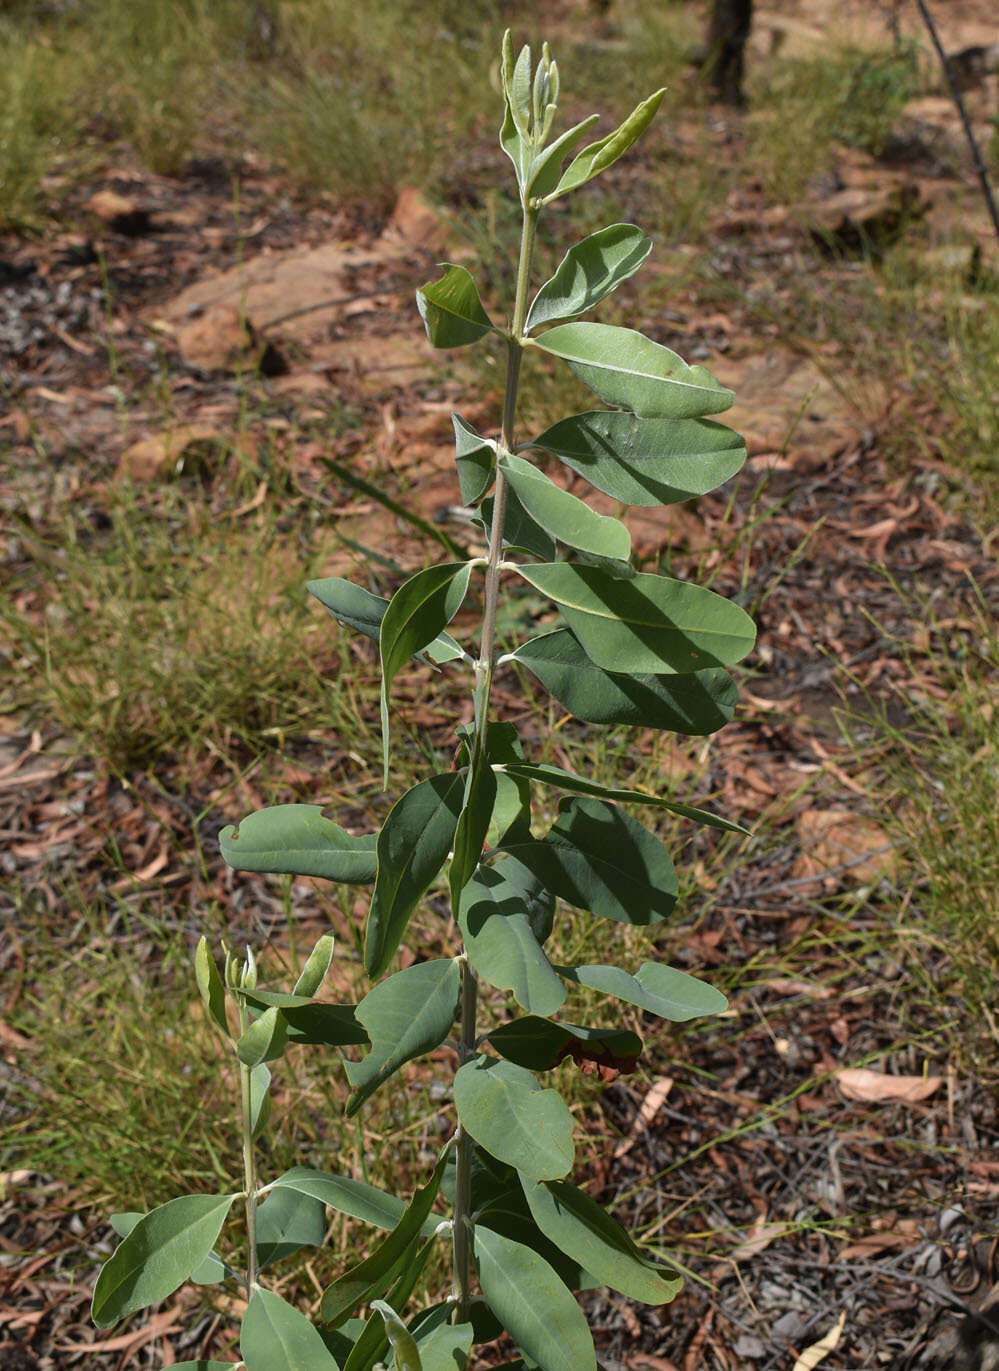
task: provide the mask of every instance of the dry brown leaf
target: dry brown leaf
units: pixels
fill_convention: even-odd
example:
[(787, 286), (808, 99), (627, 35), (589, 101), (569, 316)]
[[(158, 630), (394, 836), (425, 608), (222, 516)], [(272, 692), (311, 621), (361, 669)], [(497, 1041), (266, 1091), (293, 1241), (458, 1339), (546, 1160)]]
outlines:
[(663, 1077), (652, 1086), (641, 1103), (634, 1125), (629, 1136), (620, 1140), (614, 1151), (614, 1158), (618, 1159), (626, 1154), (637, 1142), (642, 1129), (646, 1128), (653, 1122), (666, 1099), (674, 1083), (672, 1078)]
[(844, 1096), (852, 1100), (875, 1103), (891, 1101), (918, 1102), (926, 1099), (936, 1091), (942, 1083), (942, 1078), (933, 1076), (894, 1076), (864, 1068), (845, 1068), (835, 1073), (835, 1078)]
[(796, 1361), (792, 1371), (811, 1371), (822, 1362), (829, 1353), (835, 1350), (838, 1345), (845, 1326), (846, 1314), (845, 1309), (831, 1330), (818, 1342), (803, 1351)]
[(839, 810), (808, 809), (798, 816), (797, 829), (802, 851), (794, 865), (792, 875), (799, 880), (814, 878), (819, 882), (832, 877), (841, 885), (854, 886), (870, 885), (892, 874), (897, 864), (892, 842), (884, 829), (872, 820)]
[(905, 1247), (912, 1244), (915, 1234), (889, 1231), (868, 1234), (844, 1248), (837, 1255), (837, 1261), (848, 1261), (860, 1258), (866, 1258), (897, 1247)]
[(791, 1231), (786, 1224), (765, 1222), (762, 1216), (748, 1231), (746, 1239), (731, 1250), (731, 1257), (737, 1261), (747, 1260), (762, 1251), (773, 1241)]

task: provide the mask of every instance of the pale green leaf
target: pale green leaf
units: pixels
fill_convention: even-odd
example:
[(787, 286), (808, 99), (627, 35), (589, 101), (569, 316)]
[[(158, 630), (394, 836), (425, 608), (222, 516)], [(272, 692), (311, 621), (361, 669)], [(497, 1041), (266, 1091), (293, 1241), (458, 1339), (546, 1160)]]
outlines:
[(638, 270), (651, 251), (652, 240), (635, 225), (615, 224), (591, 235), (571, 247), (551, 279), (541, 287), (530, 308), (525, 325), (527, 331), (543, 324), (570, 318), (588, 311)]
[(696, 1017), (721, 1013), (727, 1006), (726, 997), (714, 987), (672, 967), (645, 961), (634, 976), (617, 967), (608, 965), (588, 965), (572, 969), (562, 968), (562, 974), (577, 983), (611, 995), (673, 1022), (683, 1022)]
[(589, 658), (608, 673), (687, 674), (707, 667), (731, 665), (742, 659), (755, 644), (755, 625), (743, 609), (708, 589), (650, 573), (639, 573), (629, 580), (618, 579), (597, 568), (561, 563), (519, 566), (519, 574), (543, 594), (554, 600)]
[(395, 1371), (424, 1371), (419, 1350), (415, 1340), (403, 1321), (392, 1307), (383, 1300), (371, 1300), (371, 1306), (382, 1318), (388, 1339), (392, 1346)]
[(339, 1371), (339, 1364), (326, 1346), (319, 1332), (305, 1316), (273, 1292), (262, 1288), (255, 1288), (252, 1293), (241, 1327), (240, 1352), (247, 1371)]
[(92, 1303), (92, 1318), (98, 1328), (108, 1328), (127, 1314), (166, 1298), (192, 1274), (210, 1254), (236, 1195), (195, 1195), (178, 1197), (144, 1215), (134, 1226), (102, 1268), (95, 1286)]
[(227, 825), (219, 834), (220, 853), (227, 864), (238, 870), (294, 874), (347, 883), (367, 883), (374, 879), (377, 834), (354, 836), (323, 815), (323, 805), (283, 804), (257, 811), (243, 819), (237, 826)]
[(270, 1114), (270, 1099), (269, 1090), (271, 1082), (271, 1072), (265, 1064), (259, 1064), (250, 1070), (250, 1113), (251, 1137), (255, 1140), (262, 1134), (268, 1123)]
[[(334, 577), (307, 582), (307, 590), (317, 598), (337, 621), (377, 642), (380, 638), (381, 624), (390, 601), (344, 579)], [(422, 651), (414, 654), (417, 660), (424, 660), (424, 655), (438, 665), (462, 657), (462, 649), (448, 633), (441, 633)]]
[(436, 347), (445, 349), (467, 345), (476, 341), (492, 330), (494, 326), (482, 305), (476, 285), (465, 267), (444, 263), (444, 274), (439, 280), (427, 283), (417, 291), (416, 299), (420, 314), (424, 321), (429, 340)]
[(542, 1089), (532, 1074), (510, 1062), (480, 1056), (461, 1065), (454, 1079), (455, 1106), (462, 1125), (477, 1143), (493, 1156), (538, 1179), (563, 1177), (571, 1168), (574, 1154), (572, 1117), (560, 1096), (553, 1090)]
[(569, 630), (561, 629), (523, 643), (510, 656), (528, 668), (569, 713), (584, 721), (599, 724), (625, 724), (655, 728), (690, 735), (704, 735), (718, 730), (733, 717), (738, 691), (729, 673), (718, 667), (681, 675), (609, 673), (592, 661)]
[(378, 837), (378, 868), (366, 928), (364, 957), (367, 974), (373, 979), (380, 977), (386, 970), (398, 946), (413, 908), (442, 868), (452, 845), (463, 798), (464, 779), (459, 773), (446, 773), (425, 779), (403, 795), (390, 812)]
[(378, 1087), (408, 1061), (433, 1049), (446, 1038), (457, 1011), (460, 986), (460, 969), (457, 961), (451, 958), (414, 964), (377, 985), (357, 1006), (357, 1017), (366, 1029), (371, 1041), (371, 1051), (359, 1063), (345, 1061), (346, 1074), (354, 1092), (347, 1106), (347, 1116), (353, 1115)]
[(278, 1058), (283, 1054), (287, 1039), (287, 1028), (280, 1009), (273, 1007), (268, 1009), (242, 1034), (237, 1043), (236, 1050), (239, 1060), (249, 1067), (254, 1067)]
[(592, 114), (579, 123), (567, 130), (535, 156), (528, 172), (526, 194), (529, 198), (540, 199), (552, 191), (560, 178), (562, 165), (566, 157), (572, 153), (599, 118), (598, 114)]
[(449, 875), (449, 885), (452, 907), (457, 906), (461, 892), (466, 886), (481, 858), (486, 838), (492, 819), (497, 792), (496, 777), (484, 750), (480, 749), (473, 754), (462, 810), (457, 823)]
[(665, 88), (661, 88), (639, 104), (614, 132), (602, 139), (589, 145), (580, 151), (563, 174), (554, 191), (545, 197), (545, 203), (586, 183), (611, 165), (634, 144), (652, 121), (665, 93)]
[(528, 343), (566, 361), (572, 370), (608, 404), (632, 411), (639, 416), (684, 419), (720, 412), (730, 407), (736, 398), (703, 366), (686, 364), (675, 352), (631, 329), (602, 324), (578, 322), (556, 325)]
[(271, 1190), (258, 1206), (256, 1213), (257, 1263), (262, 1267), (290, 1255), (305, 1246), (320, 1247), (324, 1241), (326, 1230), (325, 1206), (319, 1199), (285, 1187), (278, 1187)]
[(642, 418), (625, 410), (602, 410), (573, 415), (551, 426), (530, 445), (552, 453), (599, 490), (627, 505), (651, 507), (676, 503), (703, 495), (723, 484), (742, 468), (746, 459), (745, 440), (733, 430), (710, 419)]
[(332, 963), (335, 941), (332, 933), (327, 933), (320, 936), (313, 948), (296, 982), (293, 992), (296, 996), (312, 997), (319, 991)]
[[(528, 515), (514, 490), (508, 486), (504, 510), (502, 546), (504, 551), (508, 550), (525, 552), (544, 561), (553, 559), (556, 551), (554, 538)], [(490, 496), (481, 503), (472, 520), (482, 526), (488, 540), (491, 534), (494, 503), (494, 497)]]
[(520, 863), (547, 889), (570, 904), (603, 917), (642, 926), (663, 921), (673, 909), (678, 888), (673, 862), (659, 839), (616, 806), (595, 799), (561, 800), (558, 819), (543, 840), (505, 841), (504, 848), (512, 860)]
[(413, 1329), (424, 1371), (462, 1371), (470, 1353), (473, 1340), (473, 1329), (471, 1323), (459, 1324), (441, 1323), (423, 1333)]
[(596, 1361), (592, 1340), (586, 1320), (572, 1295), (549, 1265), (528, 1247), (504, 1237), (485, 1227), (477, 1226), (474, 1233), (474, 1250), (481, 1285), (488, 1303), (514, 1338), (521, 1350), (545, 1371), (596, 1371)]
[(537, 468), (523, 458), (511, 455), (501, 458), (499, 465), (528, 515), (553, 538), (573, 548), (598, 556), (626, 561), (631, 557), (631, 537), (625, 525), (612, 516), (600, 515), (575, 496), (559, 487)]
[(535, 1014), (550, 1015), (565, 1001), (565, 986), (552, 968), (541, 945), (551, 928), (553, 903), (527, 871), (505, 860), (493, 866), (480, 867), (462, 893), (458, 916), (467, 955), (476, 972), (497, 989), (510, 990), (519, 1004)]
[(521, 1182), (532, 1215), (540, 1230), (563, 1252), (577, 1262), (599, 1282), (633, 1299), (652, 1305), (661, 1305), (673, 1299), (682, 1287), (683, 1281), (675, 1272), (655, 1267), (643, 1254), (621, 1225), (584, 1192), (566, 1181), (533, 1182), (522, 1174)]
[(559, 788), (571, 792), (617, 802), (635, 803), (660, 808), (690, 819), (709, 827), (746, 834), (747, 830), (737, 823), (700, 808), (679, 803), (640, 790), (607, 786), (577, 776), (558, 767), (547, 764), (513, 763), (505, 767), (508, 774)]
[[(286, 1188), (311, 1197), (341, 1213), (348, 1215), (379, 1229), (394, 1229), (407, 1208), (403, 1201), (362, 1181), (318, 1171), (308, 1167), (294, 1167), (271, 1183), (272, 1189)], [(436, 1226), (436, 1220), (422, 1232), (427, 1237)]]
[(496, 443), (483, 437), (457, 413), (451, 415), (454, 430), (456, 451), (455, 457), (462, 500), (467, 505), (474, 505), (486, 492), (492, 483), (496, 458)]
[(224, 985), (206, 938), (201, 936), (196, 950), (195, 961), (196, 980), (200, 994), (210, 1018), (220, 1029), (225, 1036), (229, 1037), (229, 1032), (226, 1013), (226, 994)]

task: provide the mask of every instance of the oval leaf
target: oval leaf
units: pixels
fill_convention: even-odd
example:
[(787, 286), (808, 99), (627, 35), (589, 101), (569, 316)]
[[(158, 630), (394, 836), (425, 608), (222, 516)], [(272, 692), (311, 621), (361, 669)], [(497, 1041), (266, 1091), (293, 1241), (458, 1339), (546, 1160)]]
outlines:
[(325, 1206), (319, 1199), (285, 1187), (278, 1187), (269, 1192), (256, 1210), (257, 1255), (258, 1264), (262, 1267), (292, 1254), (305, 1246), (322, 1247), (326, 1230)]
[(645, 1304), (659, 1305), (672, 1301), (682, 1288), (683, 1280), (676, 1273), (655, 1267), (641, 1252), (622, 1226), (585, 1193), (566, 1181), (538, 1183), (521, 1176), (523, 1190), (533, 1218), (546, 1237), (587, 1271), (596, 1281)]
[(519, 1004), (531, 1012), (546, 1016), (556, 1012), (565, 999), (565, 988), (542, 949), (541, 942), (551, 928), (552, 902), (540, 889), (528, 872), (512, 863), (501, 861), (494, 867), (481, 866), (463, 891), (457, 915), (468, 958), (476, 973), (497, 989), (510, 990)]
[(730, 665), (742, 659), (755, 644), (755, 625), (743, 609), (706, 588), (649, 573), (639, 573), (629, 580), (618, 579), (597, 568), (560, 563), (518, 566), (519, 575), (558, 604), (572, 631), (591, 660), (606, 671), (621, 673), (684, 674), (707, 667)]
[(311, 1371), (339, 1371), (339, 1364), (326, 1346), (319, 1332), (303, 1314), (268, 1289), (256, 1288), (252, 1294), (241, 1326), (240, 1353), (248, 1371)]
[(354, 1091), (346, 1110), (348, 1116), (354, 1115), (367, 1098), (406, 1062), (431, 1050), (445, 1039), (457, 1012), (460, 983), (460, 968), (455, 958), (414, 964), (377, 985), (357, 1006), (357, 1017), (368, 1032), (372, 1046), (367, 1056), (357, 1063), (345, 1061), (346, 1074)]
[(463, 800), (464, 778), (458, 773), (447, 773), (428, 778), (405, 793), (390, 811), (377, 841), (377, 871), (374, 891), (366, 925), (364, 963), (368, 975), (374, 979), (380, 977), (387, 968), (398, 946), (413, 908), (441, 869), (451, 849)]
[(239, 1060), (249, 1067), (256, 1067), (266, 1062), (279, 1058), (283, 1053), (287, 1040), (287, 1028), (280, 1009), (271, 1006), (242, 1035), (237, 1043), (236, 1049)]
[(530, 343), (567, 362), (573, 371), (607, 403), (646, 417), (664, 416), (674, 419), (685, 419), (720, 412), (732, 406), (735, 394), (721, 385), (707, 369), (699, 365), (689, 366), (676, 353), (631, 329), (595, 323), (570, 323), (551, 328)]
[(431, 343), (438, 348), (454, 348), (475, 342), (494, 328), (482, 305), (477, 288), (470, 274), (463, 266), (442, 263), (445, 269), (443, 275), (439, 280), (425, 284), (416, 294), (417, 305)]
[(634, 976), (617, 967), (606, 965), (590, 965), (578, 967), (573, 970), (562, 968), (562, 974), (578, 983), (614, 996), (673, 1022), (683, 1022), (699, 1016), (718, 1014), (725, 1010), (728, 1002), (725, 996), (712, 986), (674, 968), (646, 961)]
[(96, 1282), (92, 1304), (92, 1318), (98, 1328), (107, 1328), (129, 1313), (164, 1299), (188, 1279), (210, 1254), (236, 1196), (196, 1195), (176, 1198), (144, 1215), (134, 1226), (102, 1268)]
[(709, 419), (642, 418), (626, 410), (591, 411), (561, 420), (541, 434), (530, 446), (549, 451), (599, 490), (627, 505), (651, 507), (676, 503), (713, 491), (741, 469), (746, 459), (746, 442), (736, 431)]
[(737, 701), (737, 688), (730, 674), (718, 667), (683, 675), (627, 674), (607, 672), (592, 661), (569, 630), (560, 629), (524, 643), (511, 654), (511, 660), (521, 661), (570, 714), (581, 720), (597, 724), (630, 724), (698, 736), (712, 733), (732, 719)]
[(572, 1295), (549, 1265), (528, 1247), (508, 1239), (485, 1227), (477, 1226), (474, 1232), (474, 1250), (481, 1285), (488, 1303), (524, 1353), (546, 1371), (597, 1371), (592, 1339), (586, 1320)]
[(603, 917), (642, 926), (663, 921), (674, 907), (678, 887), (672, 859), (658, 838), (614, 805), (591, 799), (561, 800), (559, 818), (543, 840), (505, 841), (504, 850), (538, 879), (548, 890), (568, 903)]
[[(403, 1201), (364, 1182), (303, 1167), (294, 1167), (270, 1184), (272, 1189), (286, 1188), (311, 1197), (341, 1213), (348, 1215), (379, 1229), (388, 1230), (396, 1226), (407, 1207)], [(436, 1226), (435, 1221), (423, 1235), (428, 1236)]]
[(236, 826), (228, 825), (219, 834), (220, 853), (228, 865), (239, 870), (312, 876), (344, 883), (368, 883), (374, 879), (376, 834), (353, 836), (323, 815), (322, 805), (286, 804), (267, 808), (251, 814)]
[(631, 537), (626, 527), (618, 519), (595, 512), (586, 503), (559, 487), (532, 464), (517, 456), (507, 456), (500, 460), (499, 465), (529, 516), (557, 541), (593, 555), (626, 561), (631, 557)]
[(494, 441), (484, 438), (458, 414), (451, 414), (456, 450), (455, 457), (462, 500), (467, 505), (474, 505), (486, 492), (492, 483), (496, 459), (496, 445)]
[(632, 1071), (642, 1050), (642, 1040), (634, 1033), (621, 1029), (588, 1028), (530, 1015), (500, 1026), (489, 1033), (489, 1041), (496, 1051), (506, 1059), (533, 1071), (552, 1069), (568, 1056), (580, 1061), (590, 1061), (623, 1072)]
[(539, 325), (569, 318), (592, 309), (597, 303), (638, 270), (651, 251), (652, 240), (635, 225), (617, 224), (598, 231), (571, 247), (552, 278), (542, 286), (531, 306), (525, 326), (527, 332)]
[(553, 1090), (542, 1089), (532, 1074), (510, 1062), (481, 1056), (462, 1065), (454, 1077), (455, 1106), (462, 1125), (477, 1143), (491, 1155), (537, 1179), (550, 1179), (564, 1176), (572, 1166), (574, 1154), (572, 1117), (560, 1096)]

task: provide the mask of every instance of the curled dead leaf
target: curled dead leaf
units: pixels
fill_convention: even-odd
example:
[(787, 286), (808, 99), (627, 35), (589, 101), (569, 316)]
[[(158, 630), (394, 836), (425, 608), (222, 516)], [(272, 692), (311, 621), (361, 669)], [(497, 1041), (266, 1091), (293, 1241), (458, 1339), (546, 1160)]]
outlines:
[(926, 1099), (938, 1089), (942, 1082), (942, 1078), (933, 1076), (894, 1076), (864, 1068), (845, 1068), (835, 1073), (835, 1078), (844, 1096), (849, 1099), (864, 1102), (918, 1102)]

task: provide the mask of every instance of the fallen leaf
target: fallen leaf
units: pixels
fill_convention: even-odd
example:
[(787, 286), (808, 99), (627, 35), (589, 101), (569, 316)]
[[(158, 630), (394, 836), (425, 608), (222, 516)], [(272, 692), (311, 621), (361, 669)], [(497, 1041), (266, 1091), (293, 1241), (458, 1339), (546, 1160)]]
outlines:
[(852, 1100), (875, 1103), (888, 1101), (917, 1102), (924, 1100), (934, 1093), (942, 1083), (942, 1078), (933, 1076), (895, 1076), (863, 1068), (845, 1068), (835, 1073), (835, 1079), (845, 1097)]
[(618, 1159), (626, 1154), (637, 1142), (641, 1131), (653, 1122), (666, 1099), (674, 1083), (672, 1078), (663, 1077), (652, 1086), (641, 1103), (635, 1123), (629, 1136), (620, 1140), (614, 1151), (614, 1158)]
[(910, 1246), (914, 1240), (914, 1235), (897, 1232), (883, 1232), (868, 1234), (844, 1248), (837, 1255), (837, 1261), (849, 1261), (859, 1258), (866, 1258), (894, 1248)]
[(766, 1222), (761, 1218), (749, 1229), (745, 1240), (732, 1249), (731, 1256), (735, 1261), (744, 1261), (763, 1251), (771, 1242), (791, 1231), (786, 1224)]
[(822, 1362), (829, 1353), (835, 1350), (838, 1345), (845, 1326), (846, 1314), (845, 1309), (831, 1330), (818, 1342), (803, 1351), (796, 1361), (792, 1371), (811, 1371)]

